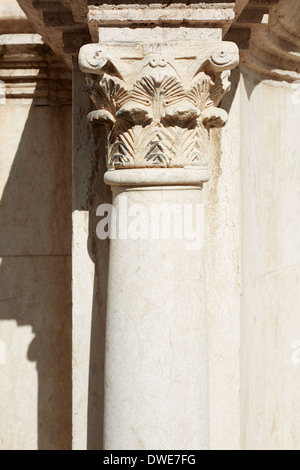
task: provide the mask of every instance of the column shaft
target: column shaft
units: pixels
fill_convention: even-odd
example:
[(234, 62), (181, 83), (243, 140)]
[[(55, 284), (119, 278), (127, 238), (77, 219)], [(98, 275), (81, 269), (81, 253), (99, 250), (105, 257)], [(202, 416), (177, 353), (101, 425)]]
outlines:
[[(149, 217), (159, 206), (162, 210), (161, 229), (164, 230), (169, 208), (177, 208), (170, 218), (172, 230), (177, 222), (184, 222), (184, 213), (192, 210), (194, 222), (201, 209), (201, 188), (194, 186), (122, 187), (113, 189), (113, 203), (117, 217), (129, 229), (128, 238), (111, 240), (110, 251), (106, 341), (104, 449), (208, 449), (208, 395), (206, 305), (205, 294), (205, 277), (202, 245), (194, 246), (184, 232), (182, 239), (156, 240), (151, 239), (156, 217)], [(130, 240), (133, 235), (134, 214), (140, 210), (141, 225), (148, 230), (149, 239)], [(198, 230), (203, 231), (203, 221), (198, 219)]]

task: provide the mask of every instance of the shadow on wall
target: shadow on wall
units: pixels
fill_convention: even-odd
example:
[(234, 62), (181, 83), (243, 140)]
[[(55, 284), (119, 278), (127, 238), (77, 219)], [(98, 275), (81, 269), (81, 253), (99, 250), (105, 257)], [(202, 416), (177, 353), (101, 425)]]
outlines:
[(87, 441), (87, 450), (103, 450), (104, 391), (105, 338), (108, 270), (109, 254), (109, 240), (101, 240), (96, 237), (96, 227), (99, 220), (96, 216), (97, 207), (101, 204), (111, 204), (112, 200), (112, 196), (111, 189), (103, 181), (106, 170), (105, 153), (105, 145), (106, 133), (105, 129), (100, 127), (93, 130), (93, 142), (95, 146), (96, 158), (90, 185), (91, 187), (91, 194), (88, 202), (89, 214), (89, 231), (88, 250), (91, 258), (95, 265), (95, 270), (93, 296), (93, 304), (91, 324), (90, 349), (89, 381), (88, 398), (88, 418)]
[[(4, 191), (0, 206), (0, 256), (2, 260), (0, 268), (0, 325), (2, 320), (15, 320), (18, 326), (30, 325), (35, 336), (28, 349), (27, 359), (36, 363), (38, 378), (38, 450), (71, 450), (72, 387), (71, 378), (71, 323), (71, 150), (71, 106), (38, 106), (32, 104), (26, 121), (26, 107), (12, 104), (5, 111), (5, 121), (2, 116), (1, 125), (6, 127), (5, 140), (20, 138), (16, 135), (15, 124), (23, 117), (26, 122)], [(13, 378), (9, 386), (9, 391), (12, 397), (8, 405), (13, 408), (15, 401), (22, 402), (24, 394), (33, 395), (25, 397), (25, 401), (36, 407), (33, 387), (24, 387), (30, 380), (18, 364), (24, 359), (16, 357), (16, 372), (8, 371)], [(21, 415), (14, 417), (19, 421), (18, 428), (22, 428), (22, 418), (31, 412), (23, 407)], [(32, 423), (32, 429), (21, 429), (25, 437), (30, 433), (35, 433), (36, 423)], [(14, 429), (14, 421), (6, 424)], [(2, 155), (0, 160), (5, 161), (6, 155)]]
[(231, 88), (229, 92), (225, 95), (221, 102), (220, 107), (224, 109), (229, 113), (236, 94), (237, 92), (238, 86), (240, 81), (241, 73), (239, 68), (235, 68), (237, 69), (231, 70), (230, 80), (231, 84)]
[[(84, 249), (79, 251), (84, 263), (85, 256), (89, 256), (95, 265), (93, 288), (92, 311), (86, 313), (92, 316), (85, 321), (91, 320), (91, 331), (88, 339), (89, 347), (89, 365), (88, 390), (85, 390), (84, 381), (75, 382), (73, 386), (81, 409), (77, 410), (80, 417), (87, 410), (87, 430), (76, 429), (81, 426), (81, 422), (74, 421), (74, 433), (78, 433), (75, 439), (77, 445), (88, 450), (103, 450), (104, 379), (106, 311), (109, 245), (109, 240), (99, 240), (96, 235), (96, 227), (99, 219), (96, 215), (96, 209), (101, 204), (110, 204), (112, 197), (111, 189), (103, 182), (103, 176), (106, 171), (105, 152), (106, 130), (102, 127), (94, 128), (87, 122), (87, 114), (94, 109), (92, 102), (87, 94), (83, 94), (85, 83), (85, 77), (78, 67), (77, 60), (73, 61), (73, 71), (74, 109), (73, 114), (73, 210), (85, 212), (89, 217), (89, 231), (87, 243), (88, 255), (84, 253)], [(90, 272), (83, 274), (79, 272), (80, 267), (76, 263), (73, 275), (73, 282), (76, 290), (77, 278), (79, 276), (79, 284), (82, 285), (82, 276), (86, 276), (85, 281), (90, 282)], [(74, 229), (74, 243), (84, 244), (84, 235), (80, 226), (79, 230), (75, 224)], [(78, 371), (85, 375), (82, 363), (77, 363)], [(74, 344), (75, 356), (82, 346)], [(77, 442), (82, 439), (79, 435), (87, 437), (86, 442)], [(74, 306), (74, 316), (78, 311), (78, 306)], [(79, 357), (85, 356), (85, 351), (80, 351)], [(74, 329), (79, 328), (75, 318)], [(75, 342), (79, 339), (75, 331)], [(91, 291), (88, 286), (87, 292)]]
[(103, 177), (106, 170), (104, 151), (104, 147), (102, 144), (102, 154), (98, 160), (99, 164), (98, 173), (94, 186), (94, 196), (91, 202), (90, 209), (89, 251), (95, 264), (95, 274), (91, 334), (89, 378), (88, 405), (88, 419), (87, 450), (103, 450), (103, 444), (104, 380), (105, 342), (106, 307), (107, 297), (108, 264), (109, 258), (109, 240), (99, 240), (96, 236), (96, 226), (99, 219), (96, 221), (96, 208), (101, 204), (111, 204), (111, 189), (103, 183)]

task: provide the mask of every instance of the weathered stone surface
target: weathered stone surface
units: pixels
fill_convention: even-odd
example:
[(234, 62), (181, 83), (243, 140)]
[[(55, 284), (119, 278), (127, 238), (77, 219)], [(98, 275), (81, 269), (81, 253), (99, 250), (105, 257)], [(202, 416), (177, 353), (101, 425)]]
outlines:
[(74, 450), (101, 450), (103, 445), (104, 361), (105, 339), (105, 326), (109, 240), (100, 241), (96, 236), (96, 228), (98, 220), (96, 213), (97, 208), (100, 204), (111, 203), (111, 192), (109, 187), (104, 184), (102, 175), (106, 172), (105, 157), (105, 137), (99, 129), (94, 131), (87, 121), (86, 117), (92, 106), (89, 96), (82, 92), (85, 84), (84, 76), (78, 69), (77, 61), (74, 60), (73, 82), (74, 90), (73, 123), (73, 222), (72, 277), (72, 300), (73, 304), (72, 315), (72, 342), (73, 356), (72, 389), (73, 410), (72, 431), (73, 440), (72, 445)]
[(228, 449), (240, 449), (240, 327), (241, 316), (240, 307), (241, 245), (240, 236), (241, 187), (240, 180), (240, 113), (241, 101), (240, 97), (239, 70), (234, 70), (231, 79), (232, 85), (231, 89), (222, 101), (222, 107), (229, 111), (229, 117), (228, 121), (223, 129), (213, 129), (210, 142), (210, 158), (209, 169), (212, 177), (203, 187), (203, 195), (205, 207), (205, 248), (207, 304), (209, 351), (209, 400), (210, 422), (210, 445), (212, 450)]
[[(104, 449), (153, 449), (158, 448), (209, 449), (208, 390), (208, 369), (205, 280), (202, 245), (195, 254), (186, 251), (184, 238), (179, 240), (155, 241), (148, 239), (135, 241), (112, 239), (110, 245), (105, 360)], [(209, 137), (211, 127), (221, 127), (226, 121), (228, 113), (216, 107), (230, 87), (228, 71), (238, 65), (238, 51), (235, 44), (216, 41), (155, 43), (103, 43), (84, 46), (80, 51), (79, 64), (82, 70), (96, 76), (89, 83), (87, 89), (97, 109), (88, 115), (92, 123), (106, 126), (108, 132), (107, 163), (109, 171), (105, 174), (105, 182), (112, 186), (114, 206), (118, 220), (123, 220), (122, 199), (149, 208), (153, 202), (162, 206), (170, 202), (195, 206), (201, 204), (201, 186), (207, 179)], [(161, 258), (167, 267), (155, 272)], [(137, 268), (140, 273), (140, 289), (134, 274)], [(187, 270), (190, 275), (184, 275), (182, 270)], [(185, 49), (189, 43), (188, 55)], [(168, 299), (167, 305), (162, 299)]]
[(172, 26), (193, 25), (209, 27), (215, 26), (226, 31), (234, 19), (235, 15), (233, 4), (226, 2), (221, 4), (213, 3), (206, 4), (205, 9), (202, 4), (194, 3), (187, 5), (183, 3), (171, 3), (166, 5), (154, 4), (126, 4), (94, 6), (90, 6), (88, 16), (89, 26), (92, 37), (96, 36), (98, 28), (109, 25), (114, 26), (124, 26), (131, 25), (135, 27), (137, 25), (142, 26), (153, 25)]
[[(77, 55), (79, 47), (85, 43), (78, 44), (78, 37), (85, 38), (88, 33), (87, 22), (93, 41), (99, 40), (99, 25), (102, 31), (110, 27), (117, 27), (123, 29), (131, 25), (133, 34), (137, 25), (143, 26), (172, 27), (186, 27), (188, 35), (193, 26), (219, 29), (224, 35), (245, 7), (247, 0), (237, 0), (233, 2), (187, 2), (175, 3), (164, 1), (153, 3), (145, 1), (137, 2), (99, 2), (95, 5), (84, 0), (58, 0), (54, 2), (31, 0), (17, 0), (37, 31), (57, 54), (64, 58), (66, 63), (71, 66), (71, 55)], [(73, 33), (73, 45), (70, 39)], [(67, 32), (67, 39), (64, 37)]]
[(28, 20), (26, 16), (15, 0), (2, 0), (0, 7), (0, 34), (25, 33), (33, 33), (34, 31)]
[(14, 256), (4, 257), (0, 261), (0, 339), (5, 345), (5, 360), (0, 364), (1, 376), (0, 399), (0, 450), (67, 450), (71, 448), (71, 322), (70, 261), (69, 257), (37, 256), (26, 257)]
[[(61, 449), (71, 447), (70, 252), (70, 108), (58, 106), (55, 111), (49, 104), (70, 104), (70, 75), (63, 63), (72, 68), (72, 57), (91, 39), (105, 48), (108, 43), (158, 43), (185, 42), (183, 57), (173, 56), (165, 66), (157, 50), (150, 60), (159, 59), (157, 67), (134, 68), (148, 56), (130, 57), (133, 72), (128, 72), (125, 62), (107, 53), (108, 61), (100, 67), (96, 60), (85, 71), (94, 72), (88, 88), (97, 107), (90, 119), (104, 122), (109, 131), (110, 157), (116, 137), (128, 146), (126, 138), (143, 126), (140, 141), (132, 145), (137, 162), (128, 162), (121, 150), (104, 178), (118, 194), (129, 183), (132, 199), (148, 203), (154, 198), (175, 197), (170, 187), (176, 183), (182, 186), (175, 198), (185, 201), (190, 183), (198, 188), (213, 175), (203, 189), (206, 215), (206, 255), (209, 344), (194, 362), (193, 352), (205, 344), (205, 326), (189, 328), (189, 314), (199, 307), (205, 313), (204, 291), (189, 277), (194, 269), (199, 276), (198, 257), (178, 258), (174, 244), (167, 249), (156, 243), (151, 251), (128, 242), (128, 251), (114, 245), (111, 278), (108, 340), (114, 353), (107, 359), (119, 371), (109, 384), (113, 393), (108, 398), (120, 413), (106, 412), (106, 445), (113, 445), (120, 437), (113, 427), (125, 429), (133, 415), (135, 430), (154, 445), (169, 447), (170, 402), (179, 413), (181, 426), (174, 439), (185, 439), (184, 400), (190, 399), (186, 409), (195, 411), (187, 430), (192, 432), (189, 447), (198, 435), (208, 447), (208, 420), (210, 424), (210, 442), (212, 449), (246, 448), (299, 449), (299, 365), (300, 361), (299, 288), (299, 170), (298, 166), (299, 40), (299, 0), (242, 0), (234, 2), (131, 2), (119, 0), (92, 3), (85, 0), (19, 0), (33, 26), (11, 0), (0, 1), (0, 80), (4, 81), (6, 96), (0, 95), (1, 140), (0, 145), (0, 257), (0, 360), (1, 376), (0, 399), (0, 449)], [(110, 202), (109, 190), (102, 181), (105, 168), (103, 132), (86, 124), (86, 115), (92, 109), (83, 93), (83, 75), (74, 67), (73, 208), (72, 298), (73, 304), (73, 449), (102, 449), (106, 297), (107, 289), (108, 240), (101, 242), (95, 237), (97, 205)], [(219, 99), (213, 99), (216, 76), (206, 59), (192, 79), (187, 71), (189, 46), (195, 41), (219, 43), (227, 30), (226, 40), (236, 42), (241, 50), (241, 69), (246, 85), (237, 71), (233, 88), (217, 109)], [(167, 168), (175, 162), (185, 166), (173, 131), (190, 132), (186, 121), (196, 109), (201, 113), (195, 120), (203, 131), (201, 117), (212, 105), (221, 125), (229, 111), (229, 120), (223, 132), (210, 126), (201, 136), (202, 148), (207, 154), (205, 166), (186, 168)], [(177, 79), (186, 96), (178, 95), (171, 114), (167, 94), (162, 91), (163, 77), (175, 61), (170, 78)], [(203, 85), (214, 81), (200, 107), (189, 99), (195, 81), (201, 77)], [(129, 100), (112, 109), (112, 90), (121, 85)], [(153, 390), (147, 410), (151, 427), (146, 427), (143, 412), (134, 413), (144, 405), (148, 390)], [(123, 392), (120, 377), (125, 381), (136, 373), (136, 388)], [(193, 427), (199, 407), (203, 406), (203, 428)], [(160, 409), (159, 392), (163, 394), (170, 384), (168, 400)], [(209, 421), (208, 416), (206, 355), (209, 359)], [(136, 441), (131, 429), (125, 433), (127, 446)], [(239, 278), (240, 242), (242, 246), (242, 287)], [(184, 346), (189, 359), (185, 364), (183, 330), (191, 343)], [(156, 160), (144, 162), (150, 148)], [(161, 349), (148, 339), (159, 336)], [(183, 381), (191, 386), (182, 386), (182, 378), (187, 371), (190, 378)], [(152, 189), (157, 185), (165, 185), (163, 193)], [(160, 135), (152, 136), (154, 126), (160, 127)], [(155, 430), (160, 419), (165, 432)], [(242, 193), (242, 222), (240, 218), (240, 189)], [(180, 107), (187, 98), (189, 109)], [(145, 268), (152, 263), (154, 275)], [(120, 343), (126, 352), (119, 357)], [(126, 337), (127, 325), (134, 325)], [(115, 132), (125, 125), (125, 133)], [(169, 380), (171, 369), (176, 380)], [(146, 447), (142, 438), (137, 445)], [(120, 324), (125, 326), (118, 337)], [(225, 89), (223, 75), (221, 95)], [(152, 186), (144, 191), (139, 186)], [(199, 381), (200, 364), (203, 375)]]
[(210, 128), (223, 126), (227, 119), (226, 111), (216, 108), (223, 97), (230, 88), (229, 71), (238, 64), (238, 52), (236, 44), (205, 41), (197, 42), (190, 42), (188, 55), (185, 42), (127, 44), (121, 43), (86, 45), (80, 51), (79, 64), (82, 70), (97, 75), (87, 89), (97, 109), (88, 116), (93, 124), (105, 125), (108, 132), (107, 169), (120, 168), (163, 167), (182, 167), (193, 166), (203, 168), (207, 167), (207, 151)]
[[(242, 154), (242, 290), (242, 366), (241, 391), (242, 430), (242, 447), (249, 449), (299, 449), (300, 435), (299, 431), (300, 403), (299, 398), (300, 376), (299, 345), (300, 335), (299, 297), (300, 269), (300, 243), (299, 234), (300, 214), (299, 107), (299, 94), (289, 85), (281, 86), (277, 83), (271, 85), (263, 83), (254, 86), (253, 81), (247, 78), (242, 82), (241, 142)], [(269, 117), (264, 116), (267, 109)], [(257, 118), (249, 120), (251, 115)]]
[(0, 80), (5, 84), (5, 97), (7, 101), (11, 99), (28, 100), (35, 99), (35, 103), (44, 104), (71, 104), (72, 96), (71, 75), (64, 62), (60, 59), (56, 57), (38, 34), (22, 34), (6, 34), (0, 35), (0, 52), (1, 56), (0, 69)]
[[(255, 75), (257, 80), (265, 79), (290, 82), (291, 83), (300, 79), (300, 32), (299, 28), (300, 20), (299, 16), (300, 6), (299, 0), (292, 2), (285, 0), (281, 0), (276, 2), (250, 2), (248, 7), (244, 10), (244, 14), (236, 22), (235, 27), (242, 27), (248, 28), (251, 32), (250, 39), (243, 46), (246, 50), (241, 51), (241, 70), (250, 77)], [(234, 40), (233, 31), (229, 32), (228, 39)], [(256, 21), (254, 15), (258, 15)]]
[(1, 139), (0, 146), (1, 159), (0, 164), (0, 194), (1, 198), (0, 209), (1, 230), (0, 245), (0, 256), (41, 255), (61, 255), (70, 254), (71, 208), (71, 158), (69, 144), (71, 140), (71, 121), (70, 108), (33, 107), (12, 104), (0, 107), (1, 132), (5, 135), (10, 135), (11, 139)]
[[(8, 34), (0, 36), (1, 61), (0, 66), (0, 78), (5, 85), (5, 93), (0, 104), (0, 125), (1, 129), (0, 156), (0, 223), (1, 227), (0, 248), (0, 340), (2, 347), (1, 363), (0, 450), (42, 450), (71, 449), (71, 265), (70, 261), (71, 239), (71, 106), (59, 106), (61, 94), (66, 96), (66, 88), (62, 93), (54, 87), (68, 83), (65, 66), (56, 57), (51, 69), (48, 58), (54, 56), (38, 34)], [(49, 105), (50, 95), (56, 97), (56, 107)]]
[(36, 31), (42, 36), (44, 40), (51, 48), (58, 57), (62, 58), (66, 65), (70, 68), (72, 67), (72, 54), (77, 54), (76, 44), (79, 39), (74, 40), (75, 50), (69, 47), (71, 42), (67, 41), (67, 53), (64, 52), (64, 40), (63, 33), (66, 32), (71, 33), (72, 31), (80, 35), (84, 32), (89, 30), (84, 24), (76, 23), (73, 18), (72, 12), (68, 3), (64, 3), (60, 0), (57, 2), (38, 2), (30, 0), (21, 0), (18, 2)]

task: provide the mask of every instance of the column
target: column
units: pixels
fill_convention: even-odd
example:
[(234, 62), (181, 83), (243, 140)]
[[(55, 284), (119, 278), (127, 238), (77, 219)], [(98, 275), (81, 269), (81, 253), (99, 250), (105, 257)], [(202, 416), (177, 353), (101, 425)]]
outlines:
[(84, 46), (80, 52), (79, 62), (81, 70), (89, 74), (87, 90), (96, 107), (88, 116), (92, 125), (103, 125), (107, 128), (106, 161), (108, 170), (104, 181), (111, 186), (113, 194), (113, 206), (99, 207), (98, 215), (104, 216), (97, 228), (98, 237), (105, 237), (105, 224), (109, 228), (110, 248), (106, 336), (104, 426), (104, 449), (113, 449), (209, 449), (208, 400), (208, 352), (206, 318), (205, 273), (203, 255), (203, 210), (201, 189), (209, 177), (208, 163), (211, 127), (221, 127), (226, 123), (227, 113), (217, 106), (230, 87), (229, 72), (238, 64), (238, 50), (234, 44), (220, 41), (175, 41), (167, 43), (103, 43)]
[[(242, 230), (242, 288), (241, 307), (242, 311), (241, 376), (241, 428), (242, 448), (254, 450), (298, 450), (300, 445), (300, 397), (300, 246), (299, 235), (300, 211), (299, 112), (300, 108), (299, 95), (299, 57), (300, 47), (299, 24), (300, 0), (292, 2), (281, 0), (276, 8), (272, 10), (268, 27), (253, 31), (251, 41), (252, 63), (245, 60), (244, 76), (241, 82)], [(263, 33), (266, 40), (261, 41)]]

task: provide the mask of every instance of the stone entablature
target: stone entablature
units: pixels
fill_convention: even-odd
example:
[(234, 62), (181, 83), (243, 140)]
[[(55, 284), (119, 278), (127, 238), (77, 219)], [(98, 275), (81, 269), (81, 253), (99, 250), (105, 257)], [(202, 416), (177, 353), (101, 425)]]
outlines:
[[(72, 64), (72, 56), (76, 57), (81, 46), (90, 42), (109, 41), (106, 37), (108, 29), (121, 28), (120, 41), (134, 33), (136, 27), (145, 28), (145, 35), (147, 28), (161, 28), (166, 32), (171, 28), (184, 28), (183, 34), (187, 35), (187, 39), (195, 38), (195, 29), (199, 31), (203, 28), (219, 30), (223, 37), (229, 32), (228, 40), (236, 41), (241, 51), (241, 69), (246, 73), (254, 74), (258, 80), (267, 79), (291, 82), (299, 79), (299, 37), (298, 32), (300, 0), (237, 0), (233, 2), (188, 2), (172, 3), (164, 1), (153, 3), (147, 1), (131, 2), (112, 1), (108, 2), (87, 2), (83, 0), (60, 0), (49, 2), (38, 0), (18, 0), (29, 19), (35, 26), (36, 30), (57, 55), (61, 56), (70, 68)], [(116, 29), (111, 33), (115, 37)], [(157, 41), (165, 40), (157, 37)]]

